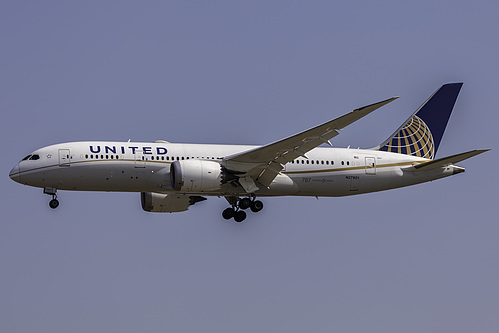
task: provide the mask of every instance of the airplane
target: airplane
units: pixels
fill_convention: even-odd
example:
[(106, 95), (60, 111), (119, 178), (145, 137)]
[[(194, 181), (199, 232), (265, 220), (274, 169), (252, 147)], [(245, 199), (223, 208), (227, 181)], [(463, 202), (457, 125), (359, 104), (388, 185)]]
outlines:
[[(283, 196), (302, 196), (331, 197), (354, 195), (403, 187), (439, 179), (464, 172), (465, 168), (453, 165), (490, 149), (479, 149), (435, 159), (443, 134), (463, 83), (450, 83), (442, 86), (427, 100), (387, 139), (377, 146), (369, 149), (333, 148), (330, 140), (345, 127), (398, 98), (392, 98), (356, 109), (349, 113), (300, 133), (264, 146), (235, 145), (193, 144), (172, 143), (161, 140), (150, 143), (93, 141), (56, 144), (35, 150), (14, 166), (9, 175), (12, 180), (25, 185), (42, 188), (44, 193), (53, 196), (48, 205), (55, 210), (59, 205), (57, 190), (140, 192), (142, 210), (149, 212), (181, 212), (210, 196), (225, 197), (230, 206), (222, 212), (223, 219), (241, 222), (246, 219), (248, 207), (255, 214), (263, 209), (263, 202), (256, 198)], [(318, 147), (325, 144), (332, 147)]]

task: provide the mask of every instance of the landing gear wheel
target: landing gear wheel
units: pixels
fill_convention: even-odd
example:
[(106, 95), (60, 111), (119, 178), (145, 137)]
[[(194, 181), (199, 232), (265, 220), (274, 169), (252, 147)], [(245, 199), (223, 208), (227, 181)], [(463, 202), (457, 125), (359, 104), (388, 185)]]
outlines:
[(50, 208), (55, 209), (59, 206), (59, 201), (56, 199), (52, 199), (49, 203)]
[(230, 207), (226, 209), (222, 212), (222, 217), (227, 220), (228, 220), (234, 217), (236, 212), (235, 211), (233, 208)]
[(241, 210), (236, 212), (235, 211), (234, 219), (237, 223), (244, 221), (247, 215), (245, 211)]
[(252, 203), (250, 199), (248, 198), (242, 198), (241, 200), (240, 198), (239, 205), (238, 203), (239, 208), (244, 210), (250, 207)]
[(43, 193), (46, 194), (51, 195), (52, 199), (49, 203), (50, 208), (55, 209), (59, 206), (59, 202), (57, 199), (57, 189), (55, 188), (50, 187), (46, 187), (43, 189)]
[(252, 212), (256, 212), (254, 213), (261, 211), (263, 208), (263, 202), (259, 200), (254, 200), (256, 201), (252, 202), (250, 207)]

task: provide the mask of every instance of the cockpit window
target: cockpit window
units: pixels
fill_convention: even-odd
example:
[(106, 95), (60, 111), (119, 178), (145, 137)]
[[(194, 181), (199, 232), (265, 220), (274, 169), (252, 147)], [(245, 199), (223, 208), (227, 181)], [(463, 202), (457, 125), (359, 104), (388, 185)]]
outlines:
[(29, 160), (39, 160), (40, 158), (41, 157), (37, 154), (32, 154), (30, 155), (29, 155), (22, 159), (22, 161)]

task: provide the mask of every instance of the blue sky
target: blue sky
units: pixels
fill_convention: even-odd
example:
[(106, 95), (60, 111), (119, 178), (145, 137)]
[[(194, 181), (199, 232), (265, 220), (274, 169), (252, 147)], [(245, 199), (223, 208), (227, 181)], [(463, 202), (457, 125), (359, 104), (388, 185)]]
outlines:
[[(492, 169), (497, 163), (497, 106), (499, 45), (497, 41), (497, 2), (441, 1), (352, 1), (343, 3), (326, 1), (214, 1), (210, 2), (152, 1), (19, 2), (5, 0), (0, 6), (1, 73), (0, 78), (1, 140), (4, 144), (1, 172), (0, 274), (0, 332), (161, 332), (235, 332), (275, 331), (298, 332), (395, 332), (498, 332), (499, 281), (496, 177)], [(357, 107), (395, 96), (402, 97), (349, 127), (333, 140), (334, 146), (373, 147), (388, 137), (433, 91), (446, 82), (465, 82), (437, 155), (441, 157), (477, 148), (493, 148), (490, 152), (460, 163), (468, 172), (450, 178), (398, 190), (344, 198), (264, 198), (265, 210), (240, 224), (226, 222), (219, 216), (227, 202), (213, 197), (180, 214), (152, 214), (141, 211), (138, 194), (60, 192), (61, 207), (53, 211), (41, 189), (22, 186), (8, 179), (8, 172), (19, 159), (39, 147), (62, 142), (84, 140), (116, 140), (266, 144), (341, 115)]]

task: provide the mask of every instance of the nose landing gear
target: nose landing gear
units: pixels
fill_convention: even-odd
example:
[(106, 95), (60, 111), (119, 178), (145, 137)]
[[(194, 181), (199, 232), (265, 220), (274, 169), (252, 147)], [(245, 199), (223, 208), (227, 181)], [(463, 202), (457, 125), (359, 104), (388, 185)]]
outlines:
[(50, 200), (49, 204), (50, 208), (55, 209), (59, 206), (59, 202), (57, 199), (57, 189), (55, 188), (46, 187), (45, 189), (44, 187), (44, 194), (47, 194), (52, 196), (52, 200)]
[(256, 195), (251, 198), (225, 197), (231, 206), (222, 212), (222, 217), (227, 220), (234, 218), (235, 222), (241, 222), (245, 220), (247, 216), (246, 212), (244, 210), (250, 208), (252, 212), (260, 212), (263, 208), (263, 204), (260, 200), (256, 200)]

